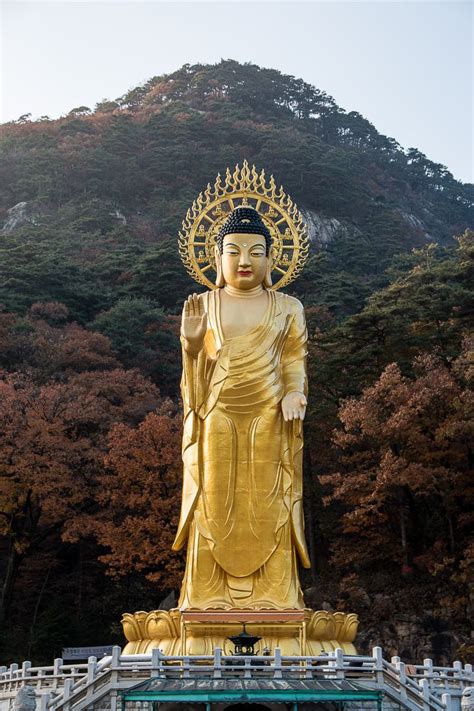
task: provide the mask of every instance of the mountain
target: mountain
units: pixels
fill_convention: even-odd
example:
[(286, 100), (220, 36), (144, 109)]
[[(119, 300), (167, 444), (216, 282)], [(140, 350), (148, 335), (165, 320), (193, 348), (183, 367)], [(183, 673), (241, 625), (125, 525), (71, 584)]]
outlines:
[[(0, 299), (9, 309), (22, 310), (38, 299), (62, 300), (80, 322), (86, 322), (124, 296), (153, 296), (164, 309), (177, 310), (178, 305), (165, 286), (165, 279), (178, 280), (183, 291), (173, 290), (179, 301), (192, 286), (181, 271), (174, 238), (191, 200), (219, 173), (245, 159), (275, 176), (304, 213), (315, 246), (313, 256), (323, 263), (323, 276), (303, 292), (297, 282), (294, 290), (314, 304), (325, 305), (339, 317), (358, 311), (370, 292), (386, 283), (385, 271), (394, 256), (433, 241), (448, 245), (473, 222), (474, 186), (457, 182), (446, 167), (434, 163), (414, 148), (404, 151), (394, 139), (383, 135), (359, 113), (339, 108), (332, 97), (301, 80), (274, 70), (224, 59), (218, 65), (186, 65), (172, 74), (157, 76), (113, 101), (101, 101), (93, 110), (81, 105), (59, 120), (28, 121), (28, 116), (2, 126), (0, 211), (2, 262), (0, 269)], [(148, 270), (155, 263), (165, 265), (150, 283)]]

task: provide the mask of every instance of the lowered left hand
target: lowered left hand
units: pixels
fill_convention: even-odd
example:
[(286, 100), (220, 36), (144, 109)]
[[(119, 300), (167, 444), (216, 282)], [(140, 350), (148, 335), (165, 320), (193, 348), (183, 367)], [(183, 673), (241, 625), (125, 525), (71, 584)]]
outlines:
[(298, 391), (291, 391), (284, 396), (281, 403), (282, 411), (285, 421), (299, 419), (303, 420), (305, 415), (307, 400), (306, 396), (302, 393)]

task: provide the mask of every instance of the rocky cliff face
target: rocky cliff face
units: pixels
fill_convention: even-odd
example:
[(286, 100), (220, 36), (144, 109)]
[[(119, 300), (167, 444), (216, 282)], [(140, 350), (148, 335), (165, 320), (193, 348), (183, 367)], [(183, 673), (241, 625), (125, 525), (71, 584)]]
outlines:
[[(474, 646), (468, 647), (466, 643), (465, 620), (456, 618), (449, 609), (441, 609), (428, 603), (429, 595), (424, 595), (422, 590), (406, 590), (405, 594), (398, 590), (374, 593), (361, 587), (353, 588), (349, 596), (341, 595), (341, 589), (323, 583), (318, 587), (312, 587), (304, 589), (305, 603), (314, 609), (321, 609), (331, 612), (340, 609), (357, 613), (360, 621), (355, 646), (360, 653), (369, 653), (374, 646), (381, 646), (388, 656), (399, 656), (407, 663), (421, 663), (426, 658), (431, 658), (439, 665), (451, 665), (454, 659), (462, 659), (466, 662), (471, 662)], [(416, 599), (423, 602), (417, 606)]]
[(311, 241), (318, 247), (323, 248), (328, 246), (337, 237), (346, 237), (353, 235), (361, 234), (361, 232), (357, 227), (345, 223), (333, 217), (323, 217), (314, 211), (302, 209), (301, 212), (308, 228), (308, 234)]
[(13, 231), (27, 224), (38, 225), (39, 223), (38, 216), (34, 214), (28, 202), (23, 201), (16, 204), (7, 211), (7, 219), (2, 229), (3, 232), (8, 233)]

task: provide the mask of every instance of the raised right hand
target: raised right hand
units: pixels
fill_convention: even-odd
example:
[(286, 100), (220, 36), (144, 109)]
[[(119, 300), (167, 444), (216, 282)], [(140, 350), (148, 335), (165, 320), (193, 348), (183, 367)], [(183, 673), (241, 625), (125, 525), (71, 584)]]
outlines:
[(187, 342), (191, 350), (195, 352), (200, 350), (203, 344), (204, 338), (207, 328), (207, 315), (204, 309), (204, 306), (198, 294), (193, 294), (185, 301), (182, 314), (181, 330), (181, 334)]

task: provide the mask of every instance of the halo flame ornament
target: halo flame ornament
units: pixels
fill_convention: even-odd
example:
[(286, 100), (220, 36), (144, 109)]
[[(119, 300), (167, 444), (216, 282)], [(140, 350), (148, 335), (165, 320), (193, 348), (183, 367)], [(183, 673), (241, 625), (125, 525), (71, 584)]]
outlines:
[(222, 225), (232, 210), (239, 206), (248, 206), (256, 209), (269, 229), (272, 237), (273, 279), (272, 290), (277, 290), (291, 283), (301, 272), (308, 256), (309, 244), (306, 225), (296, 205), (284, 191), (282, 185), (278, 190), (272, 174), (268, 182), (263, 169), (259, 174), (253, 164), (251, 169), (245, 159), (242, 167), (237, 164), (233, 173), (227, 168), (224, 183), (218, 173), (213, 189), (209, 183), (204, 192), (200, 193), (187, 213), (182, 225), (178, 240), (180, 256), (186, 269), (192, 278), (210, 289), (217, 288), (212, 277), (216, 270), (214, 252), (216, 237)]

